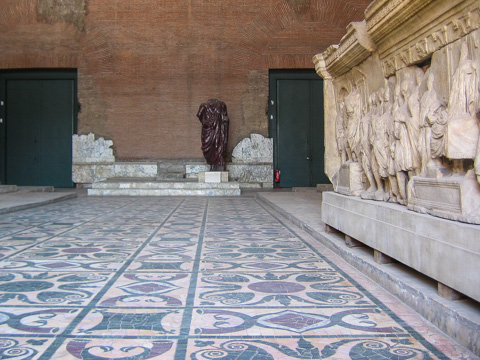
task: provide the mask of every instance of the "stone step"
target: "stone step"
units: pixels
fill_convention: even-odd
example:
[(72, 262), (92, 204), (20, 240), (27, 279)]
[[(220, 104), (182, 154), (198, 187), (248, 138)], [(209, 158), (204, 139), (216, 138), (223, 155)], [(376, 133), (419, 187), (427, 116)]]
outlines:
[(19, 192), (55, 192), (55, 188), (52, 186), (19, 186), (18, 189)]
[(153, 179), (129, 179), (117, 178), (96, 182), (92, 184), (92, 189), (88, 189), (88, 195), (107, 196), (200, 196), (238, 196), (241, 192), (240, 187), (238, 182), (217, 183), (201, 183), (197, 181), (183, 179), (182, 181), (164, 181)]
[(180, 181), (166, 181), (151, 179), (108, 179), (104, 181), (99, 181), (92, 184), (92, 189), (201, 189), (211, 189), (215, 188), (224, 189), (239, 189), (239, 182), (209, 183), (203, 183), (196, 181), (188, 180)]
[(27, 186), (7, 185), (0, 185), (0, 194), (10, 193), (17, 192), (27, 193), (34, 192), (54, 192), (55, 190), (56, 189), (52, 186)]
[(211, 189), (88, 189), (88, 195), (91, 196), (241, 196), (241, 189), (217, 189), (213, 188)]
[(9, 193), (18, 191), (18, 189), (16, 185), (0, 185), (0, 193)]

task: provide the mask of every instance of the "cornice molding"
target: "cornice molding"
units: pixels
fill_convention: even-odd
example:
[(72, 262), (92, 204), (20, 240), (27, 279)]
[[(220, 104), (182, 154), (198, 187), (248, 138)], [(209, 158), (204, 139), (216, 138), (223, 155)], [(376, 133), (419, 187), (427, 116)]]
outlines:
[(313, 57), (313, 61), (318, 74), (324, 78), (337, 78), (360, 64), (376, 50), (383, 65), (384, 76), (388, 77), (400, 69), (426, 60), (437, 50), (457, 40), (480, 27), (480, 3), (476, 0), (374, 0), (365, 11), (365, 21), (352, 23), (347, 28), (347, 34), (343, 37), (338, 45), (331, 46), (324, 52)]
[[(378, 0), (371, 3), (367, 8), (365, 12), (365, 19), (367, 23), (368, 31), (374, 41), (378, 42), (390, 33), (400, 27), (405, 22), (417, 14), (435, 0)], [(436, 1), (440, 3), (444, 1)]]
[(338, 46), (334, 45), (329, 47), (324, 53), (314, 56), (313, 60), (318, 74), (324, 78), (334, 78), (339, 76), (350, 70), (355, 65), (360, 63), (367, 59), (376, 48), (374, 43), (367, 32), (367, 25), (365, 21), (350, 23), (347, 27), (347, 34), (341, 40)]

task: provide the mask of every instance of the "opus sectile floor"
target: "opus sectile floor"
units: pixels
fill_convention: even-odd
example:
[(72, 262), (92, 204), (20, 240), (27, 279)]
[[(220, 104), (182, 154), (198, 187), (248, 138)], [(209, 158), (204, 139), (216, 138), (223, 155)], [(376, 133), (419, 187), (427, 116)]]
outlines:
[(85, 197), (0, 216), (0, 359), (174, 359), (222, 360), (245, 359), (472, 359), (476, 358), (431, 326), (304, 233), (251, 197), (229, 198), (89, 198)]

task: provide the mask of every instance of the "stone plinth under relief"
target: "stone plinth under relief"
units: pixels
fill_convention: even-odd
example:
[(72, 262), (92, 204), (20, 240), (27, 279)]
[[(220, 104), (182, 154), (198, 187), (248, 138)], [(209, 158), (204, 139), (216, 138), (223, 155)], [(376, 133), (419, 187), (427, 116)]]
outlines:
[(408, 210), (405, 206), (377, 201), (363, 200), (357, 197), (347, 196), (331, 192), (324, 192), (322, 204), (322, 221), (345, 234), (454, 289), (480, 302), (480, 274), (477, 267), (480, 262), (480, 226), (462, 223), (457, 221), (452, 221)]

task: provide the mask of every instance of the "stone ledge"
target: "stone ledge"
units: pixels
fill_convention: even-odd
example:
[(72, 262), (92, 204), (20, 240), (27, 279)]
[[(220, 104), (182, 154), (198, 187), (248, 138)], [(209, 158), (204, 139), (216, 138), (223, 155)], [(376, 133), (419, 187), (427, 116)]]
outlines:
[(0, 194), (15, 192), (18, 190), (16, 185), (0, 185)]
[(115, 177), (156, 177), (158, 171), (157, 162), (125, 162), (103, 163), (83, 163), (75, 162), (72, 166), (72, 181), (78, 184), (91, 184), (97, 181)]
[(237, 196), (241, 195), (241, 189), (221, 189), (211, 188), (209, 189), (88, 189), (88, 195), (91, 196)]
[(92, 186), (93, 188), (87, 191), (88, 195), (99, 196), (237, 196), (241, 195), (241, 190), (238, 182), (210, 183), (201, 183), (197, 181), (190, 180), (176, 181), (161, 181), (150, 178), (143, 179), (141, 178), (131, 178), (129, 179), (121, 178), (95, 182)]
[(12, 212), (24, 210), (74, 198), (76, 198), (77, 194), (73, 192), (71, 193), (63, 192), (41, 191), (43, 190), (37, 191), (31, 189), (20, 187), (19, 191), (2, 194), (0, 196), (0, 214), (10, 213)]
[(239, 185), (238, 182), (210, 183), (202, 183), (195, 181), (180, 181), (176, 182), (166, 181), (156, 181), (153, 179), (145, 178), (147, 179), (108, 179), (110, 180), (96, 182), (92, 185), (93, 189), (97, 189), (114, 190), (118, 189), (127, 190), (148, 190), (171, 189), (210, 189), (214, 188), (231, 189), (238, 189)]

